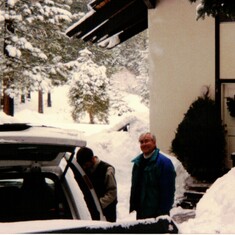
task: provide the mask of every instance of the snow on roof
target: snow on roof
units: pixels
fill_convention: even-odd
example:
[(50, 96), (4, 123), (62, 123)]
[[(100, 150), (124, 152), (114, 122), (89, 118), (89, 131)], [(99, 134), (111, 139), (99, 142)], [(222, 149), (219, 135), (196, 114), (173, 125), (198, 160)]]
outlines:
[(63, 145), (80, 147), (86, 145), (86, 141), (85, 140), (82, 136), (82, 134), (76, 131), (68, 130), (60, 128), (49, 127), (43, 126), (33, 126), (29, 128), (24, 130), (18, 131), (1, 131), (0, 134), (0, 141), (1, 143), (10, 142), (27, 143), (40, 144), (44, 144)]

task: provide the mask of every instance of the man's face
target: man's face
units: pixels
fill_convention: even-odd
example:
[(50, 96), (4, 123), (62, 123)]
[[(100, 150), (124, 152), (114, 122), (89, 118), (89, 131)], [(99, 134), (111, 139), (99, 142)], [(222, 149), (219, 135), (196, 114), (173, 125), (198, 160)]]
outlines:
[(94, 165), (92, 160), (90, 161), (88, 161), (83, 164), (82, 167), (84, 170), (88, 170), (92, 168), (93, 166)]
[(139, 140), (140, 144), (140, 148), (144, 154), (148, 155), (149, 154), (153, 152), (153, 151), (156, 147), (156, 143), (153, 139), (151, 135), (152, 134), (147, 134), (142, 136), (141, 136)]

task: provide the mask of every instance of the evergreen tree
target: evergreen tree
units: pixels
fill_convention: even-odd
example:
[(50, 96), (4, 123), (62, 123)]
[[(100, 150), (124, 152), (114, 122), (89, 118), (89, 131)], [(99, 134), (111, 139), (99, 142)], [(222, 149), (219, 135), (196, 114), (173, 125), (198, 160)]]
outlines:
[[(121, 68), (125, 67), (126, 68), (134, 74), (136, 75), (140, 75), (141, 71), (144, 71), (143, 67), (146, 66), (145, 71), (147, 71), (148, 65), (149, 64), (145, 63), (147, 59), (148, 49), (148, 42), (147, 31), (145, 31), (131, 38), (123, 43), (112, 49), (113, 53), (113, 57), (115, 58), (115, 64)], [(132, 49), (135, 48), (134, 50)]]
[[(33, 90), (42, 90), (42, 85), (38, 86), (38, 82), (35, 83), (35, 77), (39, 78), (44, 81), (44, 90), (46, 86), (45, 83), (48, 82), (48, 90), (51, 83), (54, 84), (59, 84), (64, 81), (68, 81), (64, 77), (59, 74), (55, 69), (56, 64), (60, 61), (68, 61), (72, 56), (77, 55), (77, 49), (73, 48), (69, 42), (69, 40), (64, 34), (64, 32), (67, 27), (68, 22), (72, 22), (73, 18), (77, 19), (80, 15), (79, 11), (73, 15), (70, 11), (71, 9), (69, 4), (75, 4), (78, 11), (80, 5), (78, 0), (70, 1), (59, 0), (49, 1), (28, 0), (20, 1), (6, 1), (7, 5), (4, 9), (4, 21), (6, 25), (4, 35), (3, 42), (5, 49), (4, 64), (0, 64), (0, 68), (3, 72), (2, 81), (5, 87), (5, 93), (8, 95), (13, 97), (21, 93), (27, 93)], [(78, 40), (75, 41), (76, 45), (78, 44)]]
[[(70, 66), (78, 56), (78, 50), (84, 49), (86, 44), (75, 38), (71, 39), (65, 36), (64, 32), (72, 22), (76, 21), (82, 17), (85, 13), (89, 0), (71, 0), (67, 1), (63, 0), (48, 0), (44, 1), (34, 0), (10, 1), (6, 0), (3, 4), (1, 1), (0, 22), (2, 25), (8, 27), (1, 27), (0, 45), (6, 49), (1, 51), (0, 55), (1, 59), (0, 64), (0, 68), (2, 75), (0, 79), (2, 89), (4, 83), (4, 93), (13, 98), (19, 95), (23, 96), (27, 94), (31, 91), (42, 91), (42, 93), (49, 92), (53, 86), (63, 84), (73, 78), (74, 70)], [(109, 50), (105, 50), (94, 45), (89, 47), (92, 53), (91, 57), (95, 64), (106, 67), (106, 75), (109, 77), (120, 68), (127, 67), (137, 75), (141, 84), (143, 78), (146, 82), (148, 78), (140, 73), (145, 70), (141, 68), (147, 64), (143, 63), (143, 53), (146, 49), (145, 38), (143, 33), (133, 39), (128, 40), (128, 44), (124, 43), (119, 46), (116, 52)], [(144, 88), (134, 91), (141, 94)], [(5, 2), (10, 4), (5, 8)], [(133, 47), (138, 48), (133, 51)]]
[(80, 55), (77, 61), (73, 63), (73, 69), (71, 87), (69, 94), (70, 102), (74, 108), (72, 114), (74, 120), (78, 121), (87, 113), (89, 116), (90, 123), (94, 124), (97, 118), (99, 122), (103, 122), (108, 123), (109, 99), (107, 93), (107, 87), (109, 82), (106, 73), (106, 69), (104, 66), (100, 66), (93, 62), (91, 58), (92, 54), (89, 50), (85, 49), (80, 51)]
[[(139, 94), (142, 98), (142, 102), (148, 105), (149, 103), (149, 85), (148, 62), (148, 42), (147, 31), (144, 31), (125, 42), (112, 49), (113, 53), (113, 57), (115, 58), (115, 63), (118, 69), (126, 68), (136, 76), (137, 86), (133, 86), (132, 90), (133, 94)], [(135, 48), (135, 50), (132, 49)]]
[[(232, 0), (201, 0), (201, 2), (198, 6), (197, 9), (198, 17), (196, 18), (203, 18), (206, 16), (210, 16), (215, 17), (219, 15), (222, 15), (228, 17), (232, 19), (235, 19), (235, 2)], [(191, 2), (195, 2), (198, 0), (188, 0)]]
[(148, 66), (147, 68), (148, 62), (148, 53), (147, 49), (143, 51), (142, 50), (141, 62), (139, 65), (139, 73), (136, 77), (138, 86), (135, 89), (135, 93), (140, 95), (142, 98), (142, 103), (143, 103), (148, 106), (149, 106), (150, 92), (149, 93), (150, 88), (149, 85), (149, 81)]
[(28, 35), (27, 27), (25, 26), (24, 17), (23, 17), (25, 10), (25, 3), (20, 1), (16, 2), (16, 4), (7, 4), (6, 0), (5, 18), (4, 47), (5, 62), (3, 68), (3, 83), (5, 87), (5, 92), (10, 96), (15, 96), (19, 90), (23, 87), (20, 85), (24, 84), (24, 78), (23, 73), (25, 69), (29, 69), (36, 65), (46, 61), (47, 58), (45, 54), (38, 46), (33, 46), (29, 39), (33, 35)]
[(4, 28), (4, 24), (5, 16), (4, 18), (5, 10), (5, 2), (2, 2), (1, 0), (0, 7), (0, 111), (2, 107), (3, 97), (2, 98), (3, 91), (2, 86), (3, 70), (5, 66), (4, 46), (4, 36), (5, 32)]
[(225, 131), (220, 118), (216, 109), (215, 102), (209, 96), (207, 92), (203, 97), (200, 97), (192, 103), (184, 118), (178, 127), (174, 138), (172, 142), (171, 150), (177, 157), (191, 176), (201, 180), (213, 181), (224, 173), (224, 159), (226, 154), (225, 147), (226, 143), (225, 138)]
[(110, 88), (108, 92), (109, 92), (110, 106), (110, 113), (111, 111), (113, 115), (122, 116), (124, 114), (133, 112), (133, 109), (129, 107), (126, 101), (124, 101), (123, 96), (120, 91), (120, 90), (115, 89), (115, 88), (112, 84), (112, 82), (110, 82)]

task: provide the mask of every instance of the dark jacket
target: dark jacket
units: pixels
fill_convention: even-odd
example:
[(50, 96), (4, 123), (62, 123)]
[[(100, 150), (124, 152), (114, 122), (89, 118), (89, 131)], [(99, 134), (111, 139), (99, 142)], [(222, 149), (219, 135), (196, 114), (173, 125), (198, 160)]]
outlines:
[[(115, 179), (113, 175), (107, 175), (108, 168), (110, 167), (114, 169), (114, 167), (107, 163), (103, 161), (99, 161), (95, 169), (92, 173), (87, 173), (89, 177), (90, 178), (101, 204), (103, 211), (104, 214), (107, 220), (107, 221), (114, 222), (116, 221), (116, 215), (117, 195), (117, 191), (116, 183)], [(113, 185), (109, 185), (109, 182), (106, 182), (107, 178), (105, 177), (113, 177), (112, 184)], [(102, 204), (102, 199), (106, 202)], [(103, 204), (106, 204), (105, 208)], [(115, 192), (115, 196), (114, 198), (114, 194)]]
[(100, 198), (104, 196), (106, 192), (105, 178), (107, 170), (108, 167), (112, 167), (111, 165), (103, 161), (100, 161), (95, 170), (93, 173), (88, 173), (89, 176), (91, 180), (98, 197)]
[(143, 164), (144, 159), (143, 154), (141, 154), (131, 161), (135, 164), (134, 165), (132, 171), (132, 180), (130, 202), (130, 212), (135, 210), (137, 213), (137, 219), (152, 218), (156, 217), (160, 215), (168, 214), (174, 202), (175, 184), (175, 179), (176, 175), (174, 167), (170, 159), (166, 157), (160, 153), (159, 149), (156, 149), (152, 156), (146, 162), (144, 167)]

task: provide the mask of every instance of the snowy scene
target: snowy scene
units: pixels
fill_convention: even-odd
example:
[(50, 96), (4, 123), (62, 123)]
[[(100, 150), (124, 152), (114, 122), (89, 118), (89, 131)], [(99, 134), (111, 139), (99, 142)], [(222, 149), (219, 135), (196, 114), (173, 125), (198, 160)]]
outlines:
[[(24, 122), (28, 122), (29, 115), (31, 123), (58, 127), (75, 130), (84, 134), (87, 141), (87, 145), (93, 149), (95, 154), (104, 160), (109, 162), (115, 166), (118, 189), (118, 206), (117, 208), (118, 218), (117, 222), (135, 220), (135, 213), (129, 214), (129, 200), (131, 173), (132, 165), (131, 160), (140, 153), (138, 138), (139, 134), (149, 129), (149, 111), (147, 107), (140, 102), (140, 96), (129, 94), (124, 95), (126, 100), (134, 111), (122, 117), (118, 117), (114, 116), (110, 118), (110, 124), (88, 124), (88, 119), (84, 118), (83, 123), (77, 123), (72, 120), (71, 115), (71, 110), (66, 99), (61, 99), (61, 94), (66, 95), (68, 91), (68, 87), (64, 86), (54, 90), (52, 93), (53, 100), (56, 101), (51, 108), (46, 108), (44, 114), (39, 114), (36, 109), (37, 105), (37, 93), (32, 95), (32, 99), (24, 104), (17, 104), (15, 117), (10, 117), (1, 112), (1, 123)], [(185, 222), (178, 224), (179, 232), (184, 233), (234, 233), (234, 195), (234, 168), (230, 172), (223, 177), (218, 179), (211, 187), (198, 204), (196, 210), (196, 217)], [(173, 162), (177, 172), (176, 189), (176, 200), (182, 197), (184, 190), (184, 181), (189, 176), (176, 157), (168, 156)], [(174, 207), (171, 211), (171, 215), (189, 212), (179, 207)], [(116, 130), (128, 123), (130, 123), (128, 132), (120, 131)]]
[[(181, 234), (221, 233), (235, 233), (235, 202), (235, 179), (234, 163), (230, 155), (235, 152), (235, 120), (233, 115), (235, 95), (234, 44), (235, 39), (234, 28), (235, 7), (232, 1), (218, 0), (179, 0), (175, 1), (165, 0), (160, 1), (152, 0), (133, 0), (130, 4), (125, 1), (107, 0), (47, 0), (43, 1), (33, 0), (5, 0), (0, 3), (0, 45), (2, 49), (0, 53), (0, 123), (25, 123), (57, 127), (81, 133), (85, 137), (87, 144), (99, 158), (112, 164), (115, 168), (118, 189), (117, 222), (127, 224), (136, 222), (136, 213), (129, 213), (129, 204), (131, 181), (132, 160), (140, 153), (138, 138), (141, 133), (148, 131), (156, 132), (157, 146), (172, 162), (177, 173), (175, 199), (170, 215), (175, 221)], [(194, 208), (186, 209), (179, 206), (184, 197), (186, 183), (190, 175), (183, 166), (184, 163), (168, 152), (178, 126), (193, 101), (205, 93), (209, 93), (216, 107), (225, 132), (227, 153), (217, 154), (217, 139), (199, 155), (212, 152), (212, 148), (216, 153), (206, 161), (213, 165), (218, 156), (224, 161), (220, 171), (226, 174), (218, 178), (210, 186)], [(32, 231), (27, 222), (20, 222), (17, 229), (10, 232), (26, 231), (22, 228), (27, 224), (27, 231)], [(9, 232), (8, 223), (0, 223), (0, 233)], [(62, 221), (61, 226), (72, 227), (76, 226), (74, 222)], [(228, 113), (226, 100), (232, 100), (230, 113)], [(42, 221), (34, 221), (34, 227), (40, 227)], [(214, 167), (209, 167), (207, 175), (214, 171)], [(56, 224), (49, 222), (48, 229)]]

